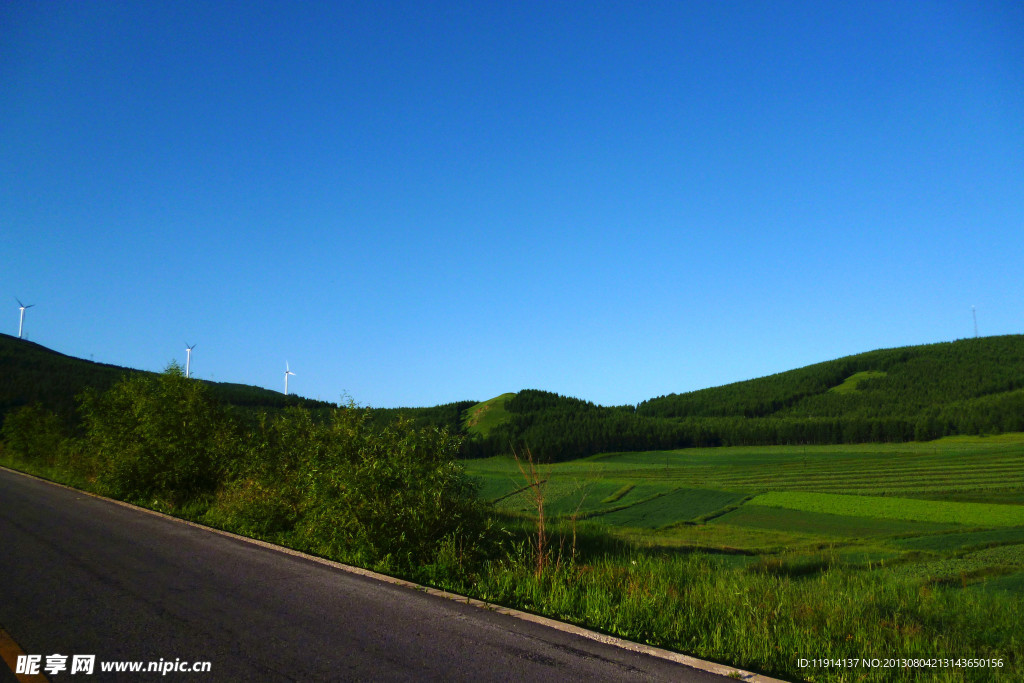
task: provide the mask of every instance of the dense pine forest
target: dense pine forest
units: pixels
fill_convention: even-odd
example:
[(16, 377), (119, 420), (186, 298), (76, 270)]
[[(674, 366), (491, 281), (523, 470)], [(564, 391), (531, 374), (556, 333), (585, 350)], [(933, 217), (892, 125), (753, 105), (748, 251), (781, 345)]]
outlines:
[[(439, 427), (464, 436), (463, 457), (484, 457), (529, 449), (534, 457), (547, 461), (569, 460), (601, 452), (658, 450), (703, 446), (885, 442), (928, 440), (950, 435), (1024, 431), (1024, 336), (1012, 335), (873, 351), (744, 382), (650, 399), (635, 406), (606, 407), (545, 391), (525, 390), (504, 399), (501, 418), (484, 432), (474, 429), (467, 418), (480, 404), (469, 400), (424, 408), (376, 409), (369, 412), (370, 423), (383, 427), (401, 415), (418, 427)], [(19, 407), (38, 404), (71, 428), (75, 427), (77, 396), (87, 387), (103, 392), (126, 376), (145, 372), (73, 358), (30, 342), (0, 334), (0, 419)], [(208, 384), (214, 397), (238, 413), (253, 414), (299, 404), (317, 415), (332, 405), (250, 386), (199, 381)]]
[(884, 442), (926, 440), (957, 434), (982, 434), (1024, 430), (1024, 336), (1014, 335), (873, 351), (744, 382), (648, 400), (636, 406), (604, 407), (542, 391), (523, 391), (505, 403), (508, 421), (467, 445), (466, 451), (477, 458), (507, 452), (512, 448), (529, 448), (534, 456), (544, 460), (565, 460), (608, 451), (653, 450), (700, 446)]

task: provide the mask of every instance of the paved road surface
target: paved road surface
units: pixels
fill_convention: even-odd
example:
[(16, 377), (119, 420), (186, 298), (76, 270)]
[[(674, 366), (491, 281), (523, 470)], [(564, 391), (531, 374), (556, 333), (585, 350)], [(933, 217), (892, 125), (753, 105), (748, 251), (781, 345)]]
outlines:
[[(138, 511), (0, 469), (0, 626), (27, 654), (96, 654), (96, 661), (210, 661), (211, 672), (204, 674), (169, 673), (160, 680), (251, 681), (401, 680), (627, 681), (631, 680), (724, 681), (722, 677), (407, 588), (386, 583)], [(65, 672), (52, 676), (51, 681), (108, 680), (98, 666), (93, 676)], [(121, 674), (116, 680), (153, 680), (153, 675)], [(0, 683), (11, 680), (7, 672), (1, 672)]]

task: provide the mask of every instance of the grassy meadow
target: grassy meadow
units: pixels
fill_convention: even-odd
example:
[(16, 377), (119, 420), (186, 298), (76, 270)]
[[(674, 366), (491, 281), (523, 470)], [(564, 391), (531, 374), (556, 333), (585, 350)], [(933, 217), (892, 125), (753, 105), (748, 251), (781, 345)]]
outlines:
[[(1019, 615), (1024, 612), (1024, 433), (984, 437), (951, 437), (924, 443), (745, 447), (602, 454), (538, 468), (549, 545), (558, 544), (563, 558), (570, 534), (605, 534), (622, 542), (622, 548), (554, 571), (546, 588), (537, 586), (539, 579), (524, 575), (519, 586), (491, 596), (611, 631), (794, 680), (1020, 680), (1024, 675)], [(497, 457), (466, 462), (467, 471), (481, 483), (481, 492), (506, 519), (536, 525), (537, 500), (514, 459)], [(909, 657), (923, 658), (999, 658), (1000, 667), (862, 668), (798, 667), (799, 659)], [(646, 619), (632, 614), (645, 599), (651, 602)], [(612, 585), (625, 592), (614, 599), (602, 594)]]
[(513, 393), (505, 393), (487, 401), (482, 402), (466, 410), (462, 425), (465, 432), (472, 435), (488, 436), (493, 428), (507, 421), (509, 415), (505, 407), (508, 400), (516, 395)]

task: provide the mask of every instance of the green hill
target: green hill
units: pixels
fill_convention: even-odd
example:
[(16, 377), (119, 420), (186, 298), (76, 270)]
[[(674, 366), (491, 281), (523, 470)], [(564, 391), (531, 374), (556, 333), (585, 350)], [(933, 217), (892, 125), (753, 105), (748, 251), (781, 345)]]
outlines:
[(477, 401), (467, 400), (429, 407), (371, 408), (371, 419), (379, 426), (385, 427), (399, 417), (410, 420), (414, 427), (435, 426), (448, 429), (450, 433), (457, 434), (464, 433), (463, 426), (465, 411), (477, 405)]
[[(40, 345), (5, 334), (0, 334), (0, 425), (7, 413), (25, 405), (39, 403), (60, 416), (68, 423), (73, 423), (76, 404), (75, 397), (88, 386), (103, 392), (129, 374), (154, 374), (148, 372), (71, 357)], [(328, 405), (321, 402), (241, 384), (195, 380), (207, 383), (216, 399), (241, 409), (265, 408), (281, 409), (289, 405), (306, 405), (311, 408)]]
[[(402, 414), (418, 425), (434, 424), (468, 436), (464, 449), (466, 457), (484, 457), (528, 448), (535, 457), (546, 460), (567, 460), (601, 452), (658, 450), (698, 446), (888, 442), (935, 439), (943, 436), (1024, 431), (1024, 336), (1012, 335), (873, 351), (729, 385), (650, 399), (636, 406), (607, 407), (537, 389), (504, 394), (480, 403), (465, 401), (427, 408), (375, 409), (373, 418), (384, 423)], [(0, 418), (19, 406), (38, 402), (73, 423), (75, 398), (86, 386), (104, 390), (127, 374), (141, 371), (73, 358), (30, 342), (0, 334)], [(279, 409), (300, 403), (314, 408), (330, 405), (247, 385), (207, 382), (218, 400), (241, 409)]]
[(535, 457), (547, 460), (565, 460), (602, 452), (668, 449), (701, 446), (787, 444), (825, 444), (925, 440), (960, 434), (982, 434), (1024, 430), (1024, 336), (1014, 335), (872, 351), (761, 378), (693, 392), (663, 396), (632, 406), (608, 408), (546, 392), (524, 390), (505, 402), (506, 418), (475, 439), (468, 449), (475, 458), (507, 452), (511, 448), (529, 448)]
[(674, 394), (646, 401), (637, 407), (637, 415), (674, 418), (706, 417), (801, 418), (861, 417), (867, 419), (890, 418), (914, 419), (944, 415), (948, 419), (950, 410), (978, 412), (981, 422), (989, 421), (995, 412), (1019, 406), (1024, 382), (1024, 335), (969, 339), (953, 342), (874, 351), (817, 364), (771, 376), (683, 394)]
[(508, 400), (515, 397), (516, 393), (506, 393), (489, 400), (476, 404), (464, 411), (461, 425), (463, 432), (471, 436), (488, 437), (492, 429), (508, 421), (509, 414), (505, 407)]

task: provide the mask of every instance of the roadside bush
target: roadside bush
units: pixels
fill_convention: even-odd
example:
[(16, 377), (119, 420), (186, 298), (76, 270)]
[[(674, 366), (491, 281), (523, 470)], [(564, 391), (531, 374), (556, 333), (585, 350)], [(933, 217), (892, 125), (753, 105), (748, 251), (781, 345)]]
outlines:
[(62, 442), (65, 438), (62, 419), (38, 404), (30, 404), (8, 414), (4, 420), (1, 432), (6, 452), (26, 462), (51, 466), (57, 458)]
[(237, 533), (267, 540), (271, 540), (292, 530), (297, 520), (297, 510), (295, 502), (288, 499), (281, 489), (267, 484), (257, 479), (246, 477), (234, 481), (219, 492), (212, 506), (205, 512), (202, 522)]
[(410, 420), (398, 420), (384, 427), (372, 420), (370, 413), (351, 404), (321, 416), (298, 406), (256, 420), (230, 481), (218, 491), (214, 504), (204, 517), (209, 523), (239, 532), (277, 538), (288, 537), (295, 546), (326, 557), (412, 576), (418, 573), (458, 573), (482, 559), (487, 549), (483, 542), (489, 536), (486, 505), (478, 499), (475, 483), (456, 461), (462, 438), (434, 425), (416, 428)]
[(79, 397), (85, 435), (83, 445), (86, 455), (95, 461), (99, 470), (98, 485), (116, 497), (176, 506), (213, 491), (230, 459), (236, 439), (232, 425), (225, 411), (210, 395), (205, 385), (196, 380), (185, 378), (180, 366), (173, 362), (163, 373), (155, 377), (129, 376), (103, 394), (87, 391)]
[[(299, 458), (304, 466), (293, 471), (300, 481), (302, 516), (297, 529), (298, 536), (314, 551), (389, 570), (407, 572), (435, 561), (442, 547), (460, 547), (470, 538), (480, 534), (485, 524), (485, 512), (474, 483), (456, 462), (462, 438), (434, 426), (415, 428), (409, 420), (399, 420), (382, 429), (371, 425), (368, 413), (352, 405), (337, 409), (325, 424), (308, 426), (318, 437), (286, 452), (286, 457)], [(286, 418), (295, 419), (301, 416), (290, 414)]]

